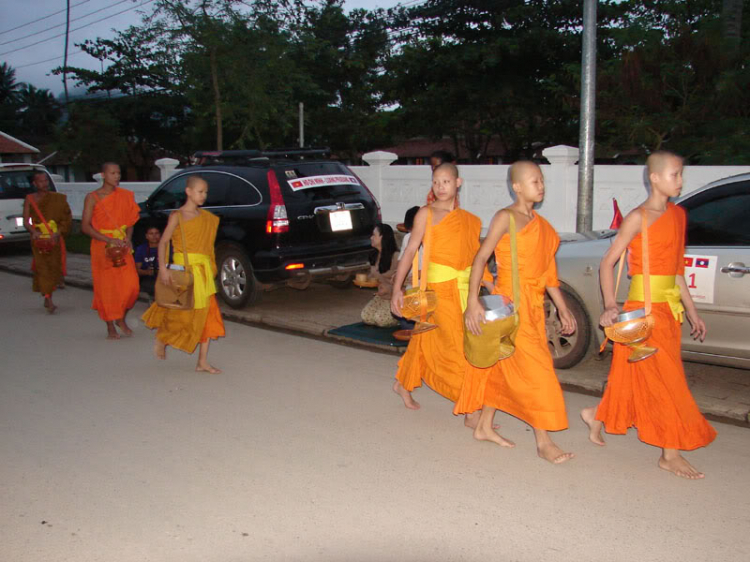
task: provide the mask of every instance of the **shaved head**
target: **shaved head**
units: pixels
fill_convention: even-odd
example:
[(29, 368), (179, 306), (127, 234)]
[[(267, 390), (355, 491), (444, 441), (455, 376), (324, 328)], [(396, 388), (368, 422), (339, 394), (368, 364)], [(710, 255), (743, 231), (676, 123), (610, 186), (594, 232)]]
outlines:
[(530, 170), (541, 170), (537, 164), (531, 161), (525, 160), (518, 161), (511, 165), (509, 172), (509, 176), (511, 184), (520, 183), (526, 173)]
[(106, 172), (107, 168), (111, 166), (117, 167), (119, 168), (118, 164), (114, 162), (106, 162), (101, 165), (100, 172), (102, 173)]
[(649, 175), (655, 173), (657, 174), (662, 172), (667, 164), (674, 159), (678, 160), (681, 165), (683, 162), (683, 158), (675, 153), (660, 150), (652, 153), (647, 159), (646, 164)]
[(186, 188), (194, 189), (202, 184), (208, 184), (201, 176), (197, 175), (191, 175), (188, 179), (186, 184)]
[(444, 170), (450, 173), (454, 179), (459, 177), (459, 172), (457, 166), (449, 162), (444, 162), (439, 165), (433, 170), (433, 175), (439, 171)]

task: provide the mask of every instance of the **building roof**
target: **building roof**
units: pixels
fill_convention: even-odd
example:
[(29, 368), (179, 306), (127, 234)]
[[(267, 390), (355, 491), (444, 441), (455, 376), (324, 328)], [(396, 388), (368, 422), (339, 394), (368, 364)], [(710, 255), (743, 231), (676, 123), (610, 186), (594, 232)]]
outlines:
[(0, 154), (36, 154), (40, 152), (38, 149), (4, 132), (0, 131)]
[[(455, 145), (452, 139), (448, 138), (433, 140), (421, 137), (407, 139), (395, 146), (378, 149), (388, 152), (392, 152), (396, 154), (401, 158), (428, 158), (434, 152), (438, 150), (443, 150), (455, 154)], [(488, 146), (488, 153), (481, 156), (485, 157), (500, 157), (505, 154), (506, 150), (502, 143), (497, 139), (492, 138)], [(464, 146), (460, 145), (459, 152), (456, 156), (458, 160), (470, 160), (470, 155)]]

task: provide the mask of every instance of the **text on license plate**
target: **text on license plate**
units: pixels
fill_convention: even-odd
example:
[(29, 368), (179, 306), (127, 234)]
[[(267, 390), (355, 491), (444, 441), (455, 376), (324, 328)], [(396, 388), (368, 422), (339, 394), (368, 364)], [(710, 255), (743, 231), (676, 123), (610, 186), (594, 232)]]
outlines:
[(351, 212), (348, 210), (344, 210), (340, 211), (336, 211), (329, 213), (331, 226), (331, 231), (336, 231), (351, 230), (352, 228)]

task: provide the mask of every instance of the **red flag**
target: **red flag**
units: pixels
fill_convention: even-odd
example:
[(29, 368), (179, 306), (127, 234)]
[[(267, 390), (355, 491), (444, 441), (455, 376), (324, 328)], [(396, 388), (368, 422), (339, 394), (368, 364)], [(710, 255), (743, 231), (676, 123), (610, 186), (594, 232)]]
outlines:
[(617, 202), (615, 198), (613, 198), (614, 215), (611, 224), (609, 228), (614, 230), (618, 230), (623, 220), (623, 217), (619, 209)]

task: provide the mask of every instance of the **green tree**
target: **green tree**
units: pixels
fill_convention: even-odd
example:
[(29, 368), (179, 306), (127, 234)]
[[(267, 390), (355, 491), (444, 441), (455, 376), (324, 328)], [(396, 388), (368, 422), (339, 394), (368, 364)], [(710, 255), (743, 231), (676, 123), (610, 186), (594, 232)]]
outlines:
[(39, 89), (29, 84), (24, 84), (18, 93), (19, 106), (18, 117), (20, 129), (24, 131), (24, 138), (32, 144), (43, 144), (52, 140), (57, 124), (62, 115), (62, 110), (59, 103), (47, 89)]
[(16, 81), (16, 70), (8, 64), (4, 62), (0, 66), (0, 130), (15, 135), (19, 134), (18, 112), (20, 108), (20, 90), (23, 84)]

